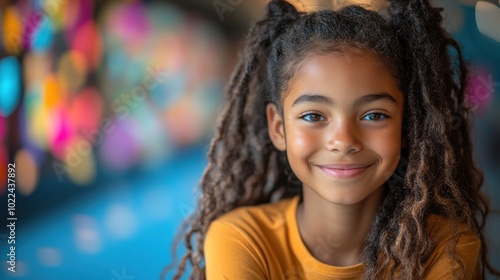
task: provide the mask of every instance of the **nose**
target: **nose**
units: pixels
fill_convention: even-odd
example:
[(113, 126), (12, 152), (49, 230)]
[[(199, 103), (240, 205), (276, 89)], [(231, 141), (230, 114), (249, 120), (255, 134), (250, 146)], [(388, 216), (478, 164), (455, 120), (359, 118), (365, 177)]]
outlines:
[(337, 153), (346, 154), (350, 154), (358, 152), (362, 149), (362, 144), (359, 136), (355, 126), (348, 122), (344, 121), (342, 122), (332, 123), (330, 128), (327, 134), (326, 148), (331, 151)]

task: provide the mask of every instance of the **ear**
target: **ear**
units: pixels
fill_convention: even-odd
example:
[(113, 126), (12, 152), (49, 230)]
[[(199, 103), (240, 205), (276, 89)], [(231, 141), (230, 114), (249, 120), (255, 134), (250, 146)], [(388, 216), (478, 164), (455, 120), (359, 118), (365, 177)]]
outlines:
[(284, 124), (281, 116), (275, 104), (269, 103), (266, 108), (267, 121), (268, 127), (268, 133), (273, 144), (278, 150), (282, 151), (286, 151), (286, 143), (284, 129)]

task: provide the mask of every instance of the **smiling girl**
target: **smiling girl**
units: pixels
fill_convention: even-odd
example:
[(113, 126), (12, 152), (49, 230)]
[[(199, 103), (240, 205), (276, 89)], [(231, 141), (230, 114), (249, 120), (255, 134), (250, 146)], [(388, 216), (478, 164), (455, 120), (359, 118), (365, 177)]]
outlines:
[(464, 97), (467, 79), (467, 70), (458, 45), (441, 26), (440, 9), (432, 7), (427, 0), (411, 1), (393, 0), (385, 17), (359, 6), (349, 6), (337, 11), (328, 10), (306, 13), (299, 12), (287, 1), (272, 1), (268, 4), (266, 16), (253, 27), (248, 37), (245, 51), (227, 89), (227, 98), (209, 154), (209, 163), (202, 180), (202, 196), (185, 238), (187, 251), (174, 278), (178, 279), (184, 274), (188, 260), (193, 267), (190, 278), (205, 279), (485, 279), (485, 267), (496, 273), (488, 264), (483, 228), (489, 208), (479, 191), (482, 184), (482, 174), (474, 164)]

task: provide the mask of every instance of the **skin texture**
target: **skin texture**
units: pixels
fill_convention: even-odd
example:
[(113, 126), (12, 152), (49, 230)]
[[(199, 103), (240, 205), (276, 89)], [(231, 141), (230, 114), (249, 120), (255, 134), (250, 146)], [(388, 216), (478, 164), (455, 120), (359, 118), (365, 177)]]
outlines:
[[(372, 53), (355, 49), (346, 52), (309, 55), (288, 85), (288, 90), (283, 99), (283, 115), (280, 114), (275, 105), (271, 104), (266, 108), (270, 138), (277, 149), (286, 152), (291, 168), (303, 184), (303, 201), (298, 208), (297, 218), (301, 237), (311, 253), (319, 260), (330, 265), (347, 266), (361, 262), (360, 256), (364, 247), (364, 242), (372, 221), (382, 200), (384, 185), (387, 180), (394, 172), (399, 162), (402, 143), (401, 131), (403, 118), (404, 98), (391, 74)], [(341, 169), (359, 171), (357, 175), (346, 176), (348, 172)], [(338, 166), (340, 164), (356, 164), (361, 166)], [(314, 98), (303, 98), (306, 96), (322, 96)], [(336, 176), (331, 174), (332, 169)]]

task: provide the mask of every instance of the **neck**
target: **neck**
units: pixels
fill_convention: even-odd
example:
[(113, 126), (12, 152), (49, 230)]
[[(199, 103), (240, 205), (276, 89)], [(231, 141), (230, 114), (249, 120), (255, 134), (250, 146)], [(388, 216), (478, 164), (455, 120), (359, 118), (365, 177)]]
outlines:
[(384, 187), (381, 187), (361, 202), (351, 205), (342, 205), (331, 203), (309, 188), (305, 186), (303, 188), (303, 201), (299, 204), (297, 212), (297, 220), (300, 234), (304, 243), (310, 252), (315, 258), (324, 263), (335, 266), (350, 266), (361, 262), (361, 255), (364, 249), (364, 242), (383, 197)]

